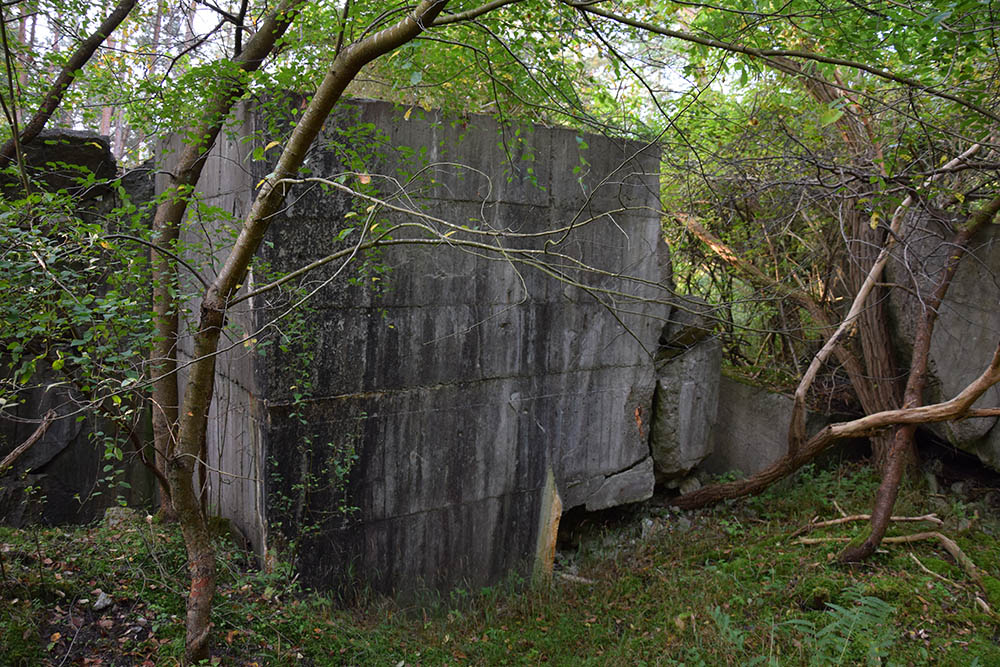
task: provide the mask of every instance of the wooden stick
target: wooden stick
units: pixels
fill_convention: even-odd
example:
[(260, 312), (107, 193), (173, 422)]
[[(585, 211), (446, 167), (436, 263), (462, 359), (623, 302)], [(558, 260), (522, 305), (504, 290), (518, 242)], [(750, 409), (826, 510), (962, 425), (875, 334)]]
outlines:
[(941, 533), (932, 531), (903, 536), (888, 537), (883, 539), (883, 543), (908, 543), (927, 540), (937, 540), (941, 545), (976, 583), (985, 592), (983, 585), (983, 573), (955, 542)]
[[(810, 531), (816, 528), (843, 524), (855, 521), (859, 521), (870, 520), (871, 514), (858, 514), (856, 515), (845, 515), (840, 518), (836, 519), (821, 521), (814, 521), (798, 529), (789, 536), (789, 539)], [(943, 526), (944, 522), (933, 513), (927, 515), (911, 517), (907, 516), (895, 516), (891, 517), (891, 521), (898, 522), (919, 522), (923, 521), (933, 523), (939, 526)]]
[(19, 457), (39, 440), (40, 440), (57, 416), (57, 413), (53, 410), (49, 410), (43, 417), (41, 422), (36, 429), (28, 439), (8, 454), (0, 463), (0, 474), (14, 463)]
[[(929, 531), (910, 535), (887, 537), (882, 540), (882, 544), (903, 544), (929, 540), (937, 541), (949, 554), (985, 595), (986, 591), (984, 584), (984, 573), (963, 551), (956, 542), (939, 532)], [(796, 540), (796, 544), (817, 544), (833, 542), (849, 542), (852, 538), (842, 537), (816, 538), (803, 538)], [(992, 617), (993, 613), (983, 596), (976, 596), (976, 603), (988, 614)]]
[(931, 570), (925, 566), (923, 564), (915, 555), (912, 551), (909, 554), (910, 558), (915, 562), (922, 571), (942, 581), (957, 587), (960, 585), (957, 583)]

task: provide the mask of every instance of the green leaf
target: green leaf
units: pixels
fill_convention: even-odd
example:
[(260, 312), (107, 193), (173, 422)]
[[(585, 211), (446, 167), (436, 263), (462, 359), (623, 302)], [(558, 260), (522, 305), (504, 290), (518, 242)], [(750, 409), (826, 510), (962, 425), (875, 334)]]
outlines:
[(820, 116), (820, 122), (821, 126), (826, 126), (836, 122), (844, 115), (844, 111), (839, 108), (827, 108)]

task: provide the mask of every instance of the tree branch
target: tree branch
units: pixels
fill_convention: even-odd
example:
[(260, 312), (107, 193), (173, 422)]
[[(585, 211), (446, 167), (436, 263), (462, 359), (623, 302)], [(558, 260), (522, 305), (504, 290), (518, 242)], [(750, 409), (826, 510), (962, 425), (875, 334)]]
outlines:
[(57, 418), (57, 413), (53, 410), (49, 410), (43, 417), (39, 425), (29, 438), (23, 443), (10, 452), (0, 463), (0, 475), (16, 461), (19, 457), (39, 440), (43, 437), (51, 424)]
[[(72, 83), (77, 73), (90, 59), (104, 41), (124, 20), (136, 5), (137, 0), (120, 0), (120, 2), (93, 34), (84, 41), (70, 57), (59, 73), (32, 119), (20, 132), (19, 139), (21, 144), (29, 143), (39, 134), (61, 103), (66, 91)], [(0, 147), (0, 164), (10, 160), (15, 156), (16, 140), (12, 137)]]
[[(889, 231), (885, 243), (857, 293), (847, 315), (812, 360), (795, 391), (792, 417), (789, 429), (789, 446), (793, 449), (805, 440), (805, 398), (819, 371), (839, 342), (860, 315), (871, 292), (880, 279), (885, 265), (889, 258), (890, 252), (899, 236), (899, 231), (907, 211), (917, 200), (917, 194), (910, 192), (896, 208), (891, 218)], [(924, 181), (923, 187), (926, 188), (952, 169), (977, 153), (982, 148), (978, 142), (950, 161), (938, 171)]]
[(672, 504), (683, 509), (693, 509), (725, 500), (759, 493), (775, 482), (787, 476), (818, 455), (838, 440), (869, 435), (873, 432), (886, 427), (901, 424), (918, 424), (947, 421), (970, 416), (972, 404), (988, 389), (1000, 381), (1000, 345), (999, 343), (990, 364), (984, 372), (951, 400), (927, 406), (883, 411), (854, 420), (825, 426), (797, 451), (782, 458), (748, 479), (708, 486), (673, 499)]
[(565, 4), (579, 11), (597, 15), (626, 25), (657, 34), (730, 52), (743, 54), (766, 60), (776, 58), (793, 58), (840, 66), (863, 71), (882, 79), (901, 84), (953, 102), (978, 113), (996, 122), (1000, 122), (1000, 115), (972, 102), (914, 79), (907, 77), (861, 62), (829, 56), (813, 52), (789, 49), (760, 49), (700, 36), (690, 33), (664, 28), (651, 23), (630, 18), (604, 10), (594, 5), (561, 0)]

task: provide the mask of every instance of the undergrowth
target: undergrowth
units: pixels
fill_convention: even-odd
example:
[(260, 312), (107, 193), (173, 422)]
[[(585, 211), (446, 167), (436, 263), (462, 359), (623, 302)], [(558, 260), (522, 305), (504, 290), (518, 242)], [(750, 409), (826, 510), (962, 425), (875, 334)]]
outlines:
[[(837, 564), (838, 542), (801, 545), (788, 537), (811, 521), (867, 511), (878, 480), (868, 468), (852, 464), (825, 470), (809, 469), (761, 496), (697, 512), (678, 512), (663, 498), (608, 517), (589, 516), (562, 548), (552, 586), (531, 590), (515, 579), (490, 588), (420, 596), (409, 606), (373, 596), (352, 609), (340, 609), (321, 593), (302, 591), (288, 566), (268, 574), (257, 569), (252, 558), (225, 540), (219, 543), (220, 584), (213, 617), (215, 663), (228, 665), (445, 664), (779, 665), (1000, 664), (1000, 625), (987, 607), (999, 608), (1000, 602), (978, 587), (935, 541), (891, 546), (858, 567)], [(176, 665), (183, 651), (183, 593), (186, 587), (184, 551), (176, 529), (136, 515), (130, 520), (81, 528), (0, 528), (3, 571), (0, 586), (0, 665)], [(891, 535), (935, 529), (953, 537), (994, 583), (1000, 575), (1000, 525), (987, 501), (933, 495), (918, 487), (906, 487), (897, 502), (896, 515), (938, 514), (944, 527), (894, 523)], [(810, 531), (809, 537), (855, 538), (865, 530), (864, 521)], [(103, 594), (110, 606), (94, 609)]]

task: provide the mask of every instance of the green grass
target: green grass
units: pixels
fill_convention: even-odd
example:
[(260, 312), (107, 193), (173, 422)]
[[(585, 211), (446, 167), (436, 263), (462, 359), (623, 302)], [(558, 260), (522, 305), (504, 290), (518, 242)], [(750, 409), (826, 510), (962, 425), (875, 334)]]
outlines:
[[(787, 536), (813, 519), (867, 511), (878, 479), (862, 466), (846, 465), (830, 470), (809, 470), (762, 496), (702, 511), (681, 513), (652, 503), (604, 517), (589, 517), (574, 533), (574, 547), (562, 550), (553, 586), (529, 591), (515, 580), (488, 589), (422, 596), (423, 604), (406, 606), (376, 598), (351, 609), (339, 609), (324, 596), (299, 590), (289, 571), (266, 574), (253, 569), (251, 559), (227, 543), (220, 544), (220, 585), (214, 613), (216, 662), (229, 665), (438, 664), (674, 665), (740, 665), (921, 664), (932, 660), (938, 665), (1000, 664), (1000, 625), (975, 602), (984, 595), (935, 542), (894, 546), (859, 566), (843, 566), (834, 560), (841, 544), (796, 545)], [(0, 529), (5, 576), (0, 585), (0, 665), (72, 664), (100, 658), (106, 664), (176, 664), (183, 647), (184, 554), (176, 529), (140, 519), (115, 528), (102, 525), (72, 529)], [(1000, 587), (1000, 526), (991, 508), (906, 487), (901, 494), (895, 514), (937, 513), (947, 523), (943, 528), (987, 574), (987, 587)], [(809, 537), (854, 537), (863, 533), (864, 523), (814, 530)], [(93, 610), (98, 588), (112, 596), (116, 604), (101, 613)], [(893, 525), (891, 535), (933, 528), (912, 524)]]

